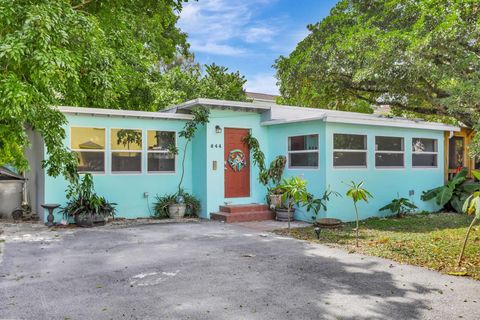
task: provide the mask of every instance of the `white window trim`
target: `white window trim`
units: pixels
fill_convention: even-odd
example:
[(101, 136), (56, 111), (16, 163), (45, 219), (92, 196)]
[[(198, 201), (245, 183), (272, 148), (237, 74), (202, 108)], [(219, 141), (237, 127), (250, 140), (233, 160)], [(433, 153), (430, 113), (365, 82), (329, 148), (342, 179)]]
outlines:
[[(140, 128), (112, 127), (109, 130), (109, 141), (108, 141), (110, 148), (110, 174), (115, 175), (139, 175), (143, 174), (144, 170), (144, 165), (143, 161), (144, 157), (144, 130)], [(142, 136), (142, 144), (140, 150), (118, 150), (112, 148), (112, 134), (113, 130), (131, 130), (140, 131)], [(141, 157), (140, 162), (141, 166), (140, 171), (113, 171), (113, 153), (124, 153), (140, 153)]]
[[(406, 165), (405, 164), (405, 139), (404, 137), (394, 136), (375, 136), (375, 168), (383, 170), (387, 169), (404, 169)], [(376, 139), (377, 137), (382, 138), (398, 138), (402, 139), (402, 147), (403, 151), (398, 151), (390, 150), (392, 151), (386, 150), (377, 150), (376, 146), (377, 144)], [(403, 162), (402, 166), (377, 166), (376, 161), (376, 155), (379, 154), (403, 154)]]
[[(107, 170), (106, 165), (107, 167), (107, 157), (106, 159), (107, 151), (107, 128), (105, 127), (89, 126), (76, 125), (72, 126), (69, 126), (70, 147), (70, 151), (73, 152), (103, 152), (104, 156), (104, 166), (103, 171), (78, 171), (78, 167), (76, 171), (80, 174), (82, 174), (89, 173), (93, 175), (106, 175)], [(84, 128), (103, 129), (104, 131), (104, 149), (100, 150), (92, 150), (76, 149), (72, 148), (72, 129), (74, 128)]]
[(178, 146), (177, 131), (170, 130), (152, 129), (146, 129), (146, 150), (147, 152), (145, 168), (146, 168), (146, 173), (150, 175), (157, 175), (172, 174), (176, 174), (177, 172), (177, 156), (178, 155), (174, 154), (174, 170), (172, 171), (150, 171), (148, 168), (148, 154), (153, 153), (159, 153), (168, 154), (172, 153), (167, 150), (149, 150), (148, 147), (148, 132), (151, 131), (171, 132), (174, 133), (175, 143), (175, 147), (178, 148)]
[[(435, 169), (439, 168), (439, 154), (438, 149), (439, 147), (437, 138), (414, 137), (413, 137), (411, 138), (412, 152), (412, 168), (417, 169)], [(413, 156), (416, 154), (432, 154), (437, 156), (436, 159), (436, 166), (415, 166), (413, 162)], [(434, 152), (429, 151), (427, 152), (423, 151), (419, 152), (414, 151), (413, 148), (413, 140), (416, 139), (435, 140), (435, 145), (436, 151)]]
[[(332, 134), (332, 165), (333, 169), (368, 169), (368, 162), (369, 164), (368, 158), (369, 150), (368, 136), (367, 134), (359, 133), (348, 133), (336, 132)], [(335, 135), (357, 135), (364, 136), (366, 140), (366, 149), (335, 149)], [(358, 166), (336, 166), (334, 160), (334, 156), (335, 152), (354, 153), (356, 153), (360, 152), (365, 153), (366, 160), (366, 164), (363, 166), (364, 165)]]
[[(317, 133), (310, 133), (306, 134), (300, 134), (291, 136), (287, 136), (287, 168), (290, 170), (318, 170), (320, 167), (320, 157), (319, 153), (320, 135)], [(317, 137), (317, 149), (315, 150), (294, 150), (290, 151), (289, 148), (289, 144), (290, 138), (306, 136), (312, 136), (314, 135), (318, 136)], [(318, 157), (317, 166), (291, 166), (290, 155), (290, 154), (294, 154), (296, 153), (317, 153)]]

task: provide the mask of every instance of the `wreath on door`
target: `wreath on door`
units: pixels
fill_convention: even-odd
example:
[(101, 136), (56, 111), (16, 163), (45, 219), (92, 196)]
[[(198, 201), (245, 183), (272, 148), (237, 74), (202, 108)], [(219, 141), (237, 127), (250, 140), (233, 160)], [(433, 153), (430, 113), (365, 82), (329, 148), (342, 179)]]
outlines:
[(235, 149), (230, 151), (228, 159), (228, 162), (234, 172), (240, 172), (247, 164), (246, 158), (244, 152), (239, 149)]

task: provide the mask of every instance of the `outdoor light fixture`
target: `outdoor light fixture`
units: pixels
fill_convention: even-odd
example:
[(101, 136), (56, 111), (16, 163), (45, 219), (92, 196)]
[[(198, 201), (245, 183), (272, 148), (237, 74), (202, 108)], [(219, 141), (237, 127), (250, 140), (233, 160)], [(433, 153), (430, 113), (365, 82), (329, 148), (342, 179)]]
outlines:
[(215, 130), (216, 133), (222, 133), (222, 128), (218, 125), (216, 125)]
[(320, 227), (315, 227), (314, 230), (317, 236), (318, 241), (320, 237), (320, 231), (321, 231)]

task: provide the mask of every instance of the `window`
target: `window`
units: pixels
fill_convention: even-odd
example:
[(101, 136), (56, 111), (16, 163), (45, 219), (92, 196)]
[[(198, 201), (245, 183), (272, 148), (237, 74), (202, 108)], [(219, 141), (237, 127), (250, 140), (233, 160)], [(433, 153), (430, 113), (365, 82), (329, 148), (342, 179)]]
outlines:
[(400, 137), (390, 137), (376, 136), (375, 139), (375, 163), (376, 167), (381, 168), (393, 168), (391, 167), (404, 168), (404, 139)]
[(77, 155), (78, 161), (78, 172), (83, 173), (87, 172), (96, 173), (101, 173), (105, 172), (105, 129), (101, 128), (73, 127), (71, 129), (71, 150)]
[(111, 135), (112, 167), (111, 169), (113, 173), (140, 173), (142, 170), (142, 130), (126, 129), (111, 129)]
[(318, 168), (319, 158), (318, 148), (319, 144), (318, 135), (314, 134), (315, 135), (308, 135), (289, 137), (288, 140), (288, 157), (289, 168)]
[(367, 135), (345, 134), (334, 134), (334, 142), (333, 163), (334, 167), (352, 167), (367, 168)]
[(438, 143), (437, 139), (413, 138), (412, 141), (412, 166), (415, 167), (426, 168), (433, 167), (437, 167), (438, 163)]
[(175, 146), (175, 132), (163, 131), (147, 130), (147, 144), (148, 172), (175, 172), (176, 167), (175, 164), (175, 155), (169, 151), (169, 146)]

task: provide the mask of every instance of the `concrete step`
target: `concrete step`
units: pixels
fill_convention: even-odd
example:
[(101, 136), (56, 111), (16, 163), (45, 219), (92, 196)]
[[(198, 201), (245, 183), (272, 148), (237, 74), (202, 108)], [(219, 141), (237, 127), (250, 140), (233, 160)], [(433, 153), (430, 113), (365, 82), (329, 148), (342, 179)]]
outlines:
[(223, 221), (226, 223), (241, 222), (256, 221), (273, 220), (275, 215), (272, 211), (266, 210), (261, 211), (245, 212), (237, 212), (233, 213), (229, 212), (219, 212), (213, 213), (209, 216), (212, 220)]
[(268, 205), (264, 204), (241, 204), (239, 205), (224, 205), (220, 206), (220, 212), (235, 213), (258, 212), (261, 211), (269, 211), (269, 209)]

